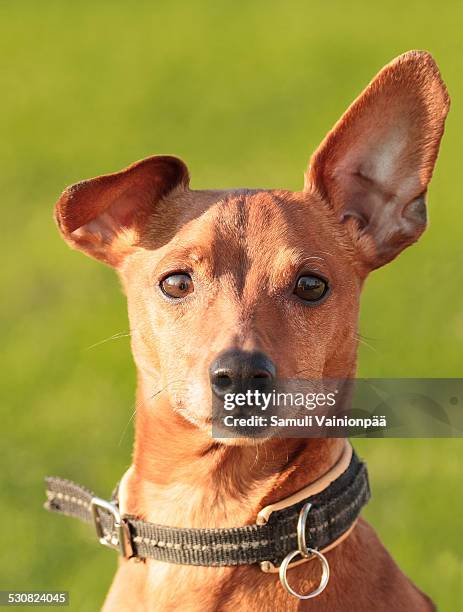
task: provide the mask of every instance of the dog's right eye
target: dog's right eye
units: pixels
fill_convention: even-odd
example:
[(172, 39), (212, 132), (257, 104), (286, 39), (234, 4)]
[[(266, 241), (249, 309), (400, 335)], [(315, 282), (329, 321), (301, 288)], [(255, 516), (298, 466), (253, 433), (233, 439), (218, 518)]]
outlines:
[(160, 286), (164, 294), (171, 298), (178, 299), (184, 298), (184, 297), (193, 292), (194, 288), (193, 282), (189, 274), (183, 273), (178, 273), (176, 274), (172, 274), (166, 277), (161, 281)]
[(318, 276), (310, 275), (303, 275), (298, 278), (294, 292), (298, 297), (307, 302), (312, 302), (312, 303), (320, 301), (328, 292), (328, 282)]

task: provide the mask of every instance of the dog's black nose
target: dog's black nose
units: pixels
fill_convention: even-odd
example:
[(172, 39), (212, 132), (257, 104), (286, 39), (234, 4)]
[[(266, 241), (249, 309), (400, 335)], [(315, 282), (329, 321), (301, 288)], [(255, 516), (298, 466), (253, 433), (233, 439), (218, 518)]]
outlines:
[(221, 354), (211, 365), (209, 371), (212, 390), (219, 399), (223, 399), (226, 394), (231, 393), (235, 394), (245, 392), (249, 389), (263, 391), (269, 390), (274, 379), (276, 372), (274, 364), (265, 354), (258, 352), (247, 352), (239, 350), (231, 350)]

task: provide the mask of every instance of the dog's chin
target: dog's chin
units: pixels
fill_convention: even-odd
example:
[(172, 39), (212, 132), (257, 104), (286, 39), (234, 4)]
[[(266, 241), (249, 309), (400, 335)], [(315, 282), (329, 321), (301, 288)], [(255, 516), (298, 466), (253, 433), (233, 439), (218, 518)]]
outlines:
[(255, 438), (247, 437), (219, 437), (216, 435), (211, 437), (216, 443), (225, 446), (243, 447), (258, 446), (264, 443), (273, 437), (272, 436)]
[(228, 446), (258, 446), (270, 440), (275, 436), (275, 432), (269, 428), (263, 428), (253, 431), (251, 435), (248, 430), (238, 427), (221, 427), (217, 425), (211, 425), (209, 422), (208, 427), (208, 433), (211, 438), (218, 443)]
[(210, 419), (207, 419), (195, 422), (195, 426), (210, 440), (222, 446), (256, 446), (264, 443), (273, 437), (273, 433), (269, 430), (256, 436), (243, 435), (243, 432), (228, 429), (226, 430), (222, 430), (213, 426)]

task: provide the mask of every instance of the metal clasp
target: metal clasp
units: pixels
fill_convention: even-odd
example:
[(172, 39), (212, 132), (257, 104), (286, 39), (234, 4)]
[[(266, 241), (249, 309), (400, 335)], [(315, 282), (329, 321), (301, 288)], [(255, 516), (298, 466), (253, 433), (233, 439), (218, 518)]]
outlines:
[[(119, 551), (122, 556), (129, 557), (133, 554), (128, 526), (123, 520), (117, 506), (99, 497), (93, 497), (90, 504), (96, 533), (100, 543), (105, 546)], [(105, 535), (99, 510), (105, 511), (112, 516), (114, 523), (112, 532)]]
[[(297, 535), (298, 549), (291, 552), (284, 558), (279, 568), (279, 575), (281, 583), (287, 592), (299, 599), (306, 600), (320, 595), (326, 587), (328, 583), (330, 575), (330, 570), (328, 562), (326, 558), (320, 551), (308, 547), (305, 538), (307, 518), (311, 507), (311, 503), (306, 503), (302, 508), (299, 515), (297, 527)], [(287, 572), (292, 566), (293, 559), (298, 556), (301, 556), (302, 560), (309, 560), (315, 558), (319, 560), (322, 566), (322, 575), (318, 587), (312, 591), (306, 594), (297, 593), (289, 584), (287, 578)]]

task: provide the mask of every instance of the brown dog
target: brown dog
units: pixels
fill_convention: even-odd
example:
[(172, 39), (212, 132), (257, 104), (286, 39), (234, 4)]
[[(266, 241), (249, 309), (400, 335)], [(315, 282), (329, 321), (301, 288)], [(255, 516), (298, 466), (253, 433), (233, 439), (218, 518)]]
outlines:
[[(302, 192), (258, 190), (192, 191), (185, 163), (172, 156), (150, 157), (120, 172), (85, 181), (66, 189), (56, 207), (56, 218), (64, 238), (72, 246), (116, 268), (127, 293), (133, 352), (138, 372), (136, 439), (133, 464), (122, 481), (120, 503), (124, 512), (152, 522), (179, 527), (228, 527), (253, 523), (260, 508), (292, 494), (324, 474), (338, 459), (345, 443), (341, 439), (268, 440), (257, 445), (219, 442), (211, 438), (211, 382), (217, 357), (232, 354), (228, 372), (239, 366), (240, 356), (259, 353), (265, 361), (258, 371), (275, 369), (280, 377), (291, 378), (302, 371), (307, 378), (347, 378), (355, 376), (359, 296), (367, 274), (395, 258), (403, 249), (416, 241), (426, 227), (425, 195), (435, 163), (449, 105), (448, 95), (432, 57), (424, 52), (407, 52), (385, 67), (346, 112), (312, 157)], [(369, 526), (361, 520), (347, 539), (327, 554), (332, 576), (329, 586), (318, 598), (304, 604), (284, 591), (275, 575), (262, 573), (257, 566), (199, 567), (123, 559), (105, 604), (105, 610), (294, 610), (298, 609), (414, 612), (434, 609), (432, 603), (403, 575)], [(316, 564), (306, 563), (291, 570), (291, 583), (305, 591), (317, 585), (320, 571)]]

